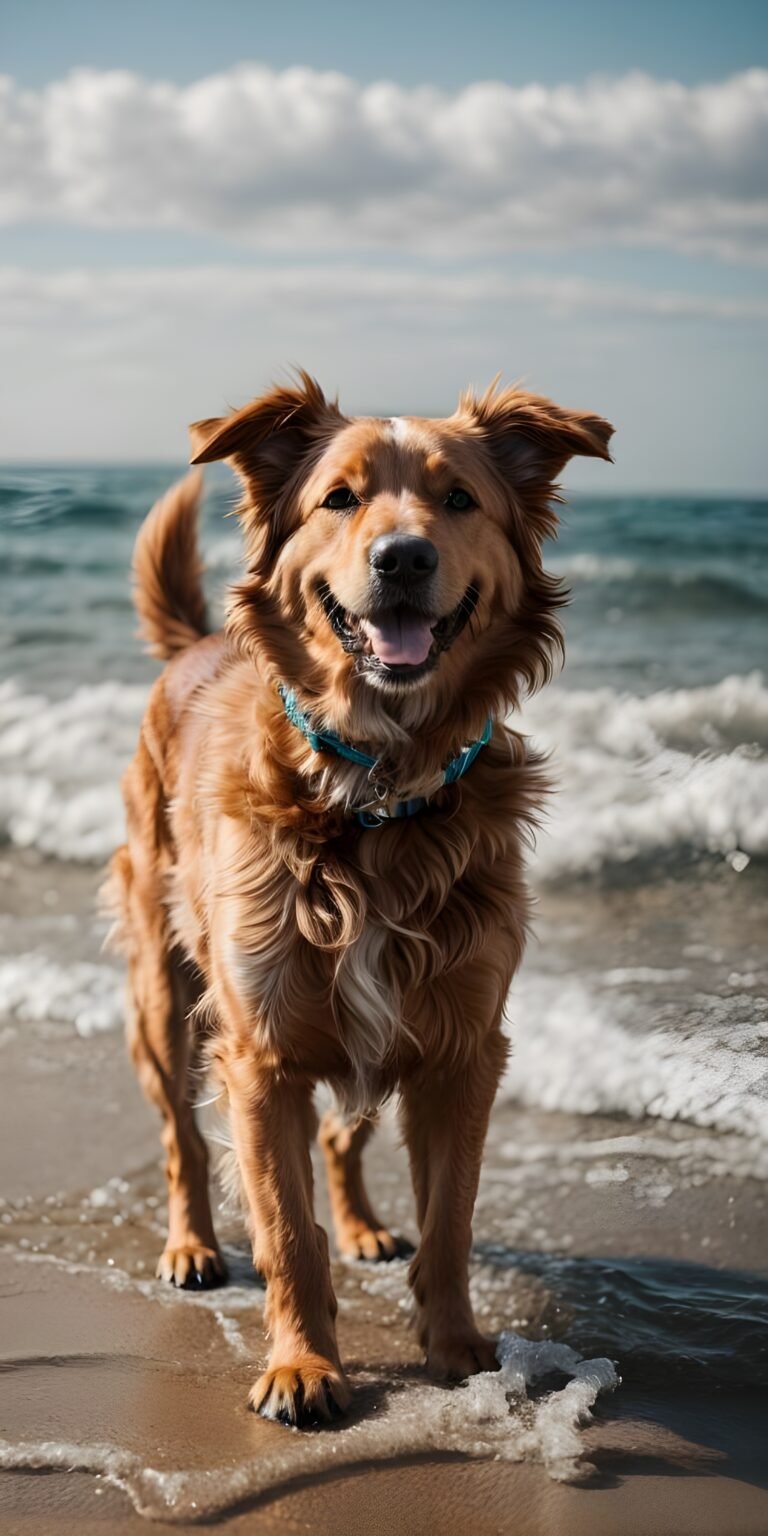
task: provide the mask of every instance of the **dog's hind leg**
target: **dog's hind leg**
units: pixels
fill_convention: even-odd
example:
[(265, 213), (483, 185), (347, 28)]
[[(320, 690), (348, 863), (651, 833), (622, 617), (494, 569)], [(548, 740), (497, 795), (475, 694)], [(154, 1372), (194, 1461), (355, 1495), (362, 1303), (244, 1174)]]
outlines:
[(166, 1174), (168, 1189), (168, 1239), (157, 1265), (157, 1277), (184, 1288), (205, 1288), (222, 1283), (227, 1274), (214, 1234), (208, 1185), (208, 1159), (205, 1143), (194, 1120), (193, 1104), (200, 1080), (194, 1069), (194, 1026), (188, 1015), (202, 992), (198, 978), (185, 969), (178, 956), (158, 951), (143, 954), (129, 977), (129, 1045), (139, 1079), (146, 1096), (159, 1108), (163, 1118), (162, 1140), (166, 1156)]
[(342, 1256), (377, 1261), (409, 1256), (414, 1252), (413, 1246), (408, 1240), (391, 1233), (375, 1214), (369, 1200), (362, 1175), (362, 1152), (375, 1127), (376, 1121), (370, 1118), (349, 1121), (334, 1111), (328, 1111), (322, 1118), (318, 1140), (324, 1153), (330, 1202), (337, 1247)]
[[(190, 1015), (203, 990), (199, 974), (169, 943), (165, 910), (140, 889), (127, 848), (121, 849), (113, 862), (110, 899), (113, 905), (119, 904), (123, 946), (128, 956), (127, 1034), (130, 1052), (142, 1089), (162, 1115), (168, 1191), (168, 1239), (157, 1266), (157, 1277), (184, 1288), (204, 1288), (222, 1283), (227, 1274), (215, 1238), (209, 1198), (207, 1149), (194, 1119), (193, 1103), (200, 1086), (195, 1066), (196, 1030)], [(121, 886), (116, 904), (115, 885)]]

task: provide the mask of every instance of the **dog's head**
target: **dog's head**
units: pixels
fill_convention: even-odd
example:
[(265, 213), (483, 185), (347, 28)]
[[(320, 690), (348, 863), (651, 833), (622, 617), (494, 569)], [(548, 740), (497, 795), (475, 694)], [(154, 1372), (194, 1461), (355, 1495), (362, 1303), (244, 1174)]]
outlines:
[(556, 479), (573, 454), (609, 458), (610, 425), (597, 416), (561, 409), (549, 401), (514, 388), (463, 395), (455, 413), (444, 421), (411, 417), (347, 419), (306, 374), (295, 388), (277, 388), (229, 417), (199, 422), (192, 427), (193, 463), (229, 458), (245, 484), (240, 511), (246, 528), (249, 579), (235, 591), (229, 622), (243, 644), (258, 652), (277, 680), (297, 686), (321, 705), (327, 719), (343, 720), (346, 706), (378, 704), (374, 713), (402, 721), (444, 716), (448, 700), (471, 697), (482, 714), (516, 702), (521, 685), (530, 688), (547, 675), (559, 636), (555, 612), (564, 599), (559, 584), (542, 570), (541, 541), (555, 531)]

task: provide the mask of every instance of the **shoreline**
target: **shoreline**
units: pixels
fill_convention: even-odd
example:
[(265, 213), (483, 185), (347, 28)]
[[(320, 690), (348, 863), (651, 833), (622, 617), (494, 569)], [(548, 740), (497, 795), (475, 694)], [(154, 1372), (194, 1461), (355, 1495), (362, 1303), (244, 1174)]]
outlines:
[[(592, 1422), (577, 1432), (582, 1457), (596, 1469), (579, 1487), (552, 1480), (544, 1465), (529, 1461), (531, 1416), (562, 1392), (562, 1382), (545, 1382), (511, 1405), (509, 1434), (530, 1436), (511, 1448), (519, 1460), (498, 1459), (498, 1420), (466, 1412), (466, 1388), (442, 1389), (427, 1383), (408, 1321), (406, 1265), (334, 1264), (341, 1344), (355, 1392), (351, 1421), (341, 1429), (301, 1435), (260, 1420), (246, 1410), (246, 1393), (264, 1353), (263, 1292), (253, 1278), (239, 1220), (221, 1227), (234, 1283), (200, 1297), (163, 1289), (151, 1276), (163, 1228), (163, 1185), (154, 1124), (122, 1063), (128, 1088), (121, 1112), (139, 1160), (119, 1170), (105, 1167), (101, 1137), (82, 1152), (78, 1184), (50, 1196), (57, 1137), (36, 1140), (37, 1193), (12, 1193), (2, 1212), (2, 1423), (13, 1426), (12, 1444), (39, 1447), (40, 1470), (5, 1470), (0, 1485), (9, 1531), (45, 1536), (58, 1531), (131, 1533), (152, 1528), (104, 1473), (124, 1476), (126, 1456), (138, 1479), (131, 1491), (168, 1518), (167, 1498), (176, 1488), (181, 1530), (199, 1529), (198, 1518), (235, 1536), (244, 1531), (380, 1532), (478, 1531), (526, 1536), (622, 1532), (622, 1536), (761, 1536), (768, 1522), (768, 1486), (759, 1423), (768, 1403), (768, 1373), (751, 1390), (680, 1367), (681, 1350), (700, 1347), (703, 1362), (720, 1325), (716, 1297), (732, 1307), (729, 1287), (742, 1282), (768, 1308), (765, 1181), (726, 1172), (709, 1139), (691, 1127), (558, 1115), (500, 1105), (494, 1117), (475, 1221), (472, 1292), (481, 1327), (512, 1327), (521, 1337), (566, 1341), (584, 1355), (618, 1357), (621, 1386), (597, 1400)], [(404, 1156), (388, 1121), (377, 1134), (368, 1163), (372, 1194), (386, 1220), (414, 1233)], [(647, 1306), (668, 1310), (680, 1285), (687, 1287), (689, 1318), (669, 1322), (650, 1367), (640, 1348)], [(40, 1110), (58, 1083), (47, 1074), (38, 1086), (36, 1125), (48, 1124)], [(118, 1082), (122, 1042), (106, 1035), (100, 1045), (113, 1051)], [(673, 1167), (676, 1188), (658, 1198), (658, 1183)], [(326, 1194), (318, 1180), (318, 1218), (327, 1222)], [(189, 1507), (202, 1488), (208, 1503), (197, 1517)], [(90, 1458), (91, 1472), (56, 1470), (56, 1460), (75, 1468)], [(467, 1449), (456, 1450), (456, 1425)], [(677, 1371), (662, 1367), (676, 1353)]]
[[(428, 1383), (410, 1327), (406, 1265), (333, 1264), (342, 1350), (354, 1389), (352, 1418), (338, 1430), (300, 1435), (252, 1416), (246, 1394), (264, 1356), (263, 1290), (254, 1282), (239, 1220), (222, 1215), (218, 1223), (234, 1279), (229, 1287), (197, 1297), (162, 1288), (151, 1276), (163, 1241), (164, 1191), (157, 1120), (140, 1095), (113, 1014), (95, 1028), (91, 993), (84, 987), (84, 1014), (51, 1015), (28, 931), (53, 964), (101, 966), (92, 904), (100, 872), (7, 849), (3, 951), (28, 951), (31, 1014), (11, 1014), (3, 1031), (4, 1074), (0, 1095), (0, 1159), (6, 1173), (0, 1216), (0, 1414), (6, 1437), (0, 1496), (10, 1536), (121, 1536), (152, 1528), (114, 1476), (157, 1516), (180, 1513), (172, 1528), (269, 1533), (463, 1535), (467, 1526), (494, 1536), (761, 1536), (768, 1527), (768, 1478), (760, 1429), (768, 1403), (768, 1142), (706, 1124), (593, 1109), (585, 1114), (542, 1108), (502, 1094), (494, 1109), (475, 1217), (470, 1289), (485, 1331), (512, 1330), (522, 1340), (568, 1345), (586, 1360), (616, 1359), (622, 1384), (597, 1398), (591, 1421), (577, 1428), (566, 1397), (568, 1377), (555, 1369), (500, 1406), (495, 1377), (448, 1390)], [(727, 965), (748, 976), (759, 941), (759, 885), (727, 871), (698, 889), (695, 911), (682, 904), (680, 882), (541, 892), (533, 977), (514, 1007), (517, 1079), (550, 1050), (545, 1032), (539, 1059), (523, 1042), (540, 1038), (548, 996), (563, 992), (563, 1028), (578, 1037), (585, 1016), (571, 1011), (573, 980), (600, 977), (609, 1001), (626, 991), (636, 1011), (623, 1022), (643, 1064), (642, 1026), (663, 987), (667, 1009), (707, 1064), (701, 998), (712, 997), (728, 1037)], [(375, 1205), (394, 1229), (416, 1236), (407, 1167), (392, 1116), (386, 1114), (365, 1161)], [(563, 1463), (562, 1436), (572, 1457), (579, 1485), (552, 1480)], [(317, 1164), (317, 1218), (327, 1225), (329, 1206)], [(747, 1043), (733, 1061), (755, 1062), (760, 1052)], [(764, 984), (756, 969), (750, 997)]]

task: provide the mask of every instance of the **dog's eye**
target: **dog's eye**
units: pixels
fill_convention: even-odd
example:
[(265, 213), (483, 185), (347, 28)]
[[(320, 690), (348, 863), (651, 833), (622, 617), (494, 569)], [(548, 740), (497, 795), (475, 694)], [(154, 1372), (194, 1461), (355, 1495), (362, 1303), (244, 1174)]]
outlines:
[(358, 499), (349, 487), (343, 486), (334, 489), (328, 494), (322, 504), (326, 508), (336, 511), (346, 511), (354, 509), (360, 504)]
[(448, 493), (445, 499), (445, 506), (451, 510), (458, 511), (467, 511), (474, 508), (476, 504), (471, 494), (463, 488), (459, 487), (454, 487)]

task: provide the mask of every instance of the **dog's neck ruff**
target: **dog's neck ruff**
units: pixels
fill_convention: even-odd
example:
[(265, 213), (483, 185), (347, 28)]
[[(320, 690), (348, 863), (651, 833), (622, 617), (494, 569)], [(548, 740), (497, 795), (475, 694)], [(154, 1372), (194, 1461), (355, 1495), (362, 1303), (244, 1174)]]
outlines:
[[(429, 797), (419, 796), (401, 800), (393, 797), (387, 784), (376, 772), (382, 768), (379, 759), (346, 742), (333, 731), (316, 729), (308, 712), (301, 709), (294, 690), (280, 684), (279, 691), (287, 719), (301, 733), (316, 752), (331, 752), (345, 760), (368, 769), (374, 797), (370, 804), (352, 808), (352, 814), (362, 827), (370, 829), (378, 827), (390, 820), (414, 816), (423, 811), (429, 803)], [(480, 738), (466, 746), (445, 768), (437, 788), (455, 783), (466, 774), (480, 752), (490, 741), (494, 722), (489, 716)]]

